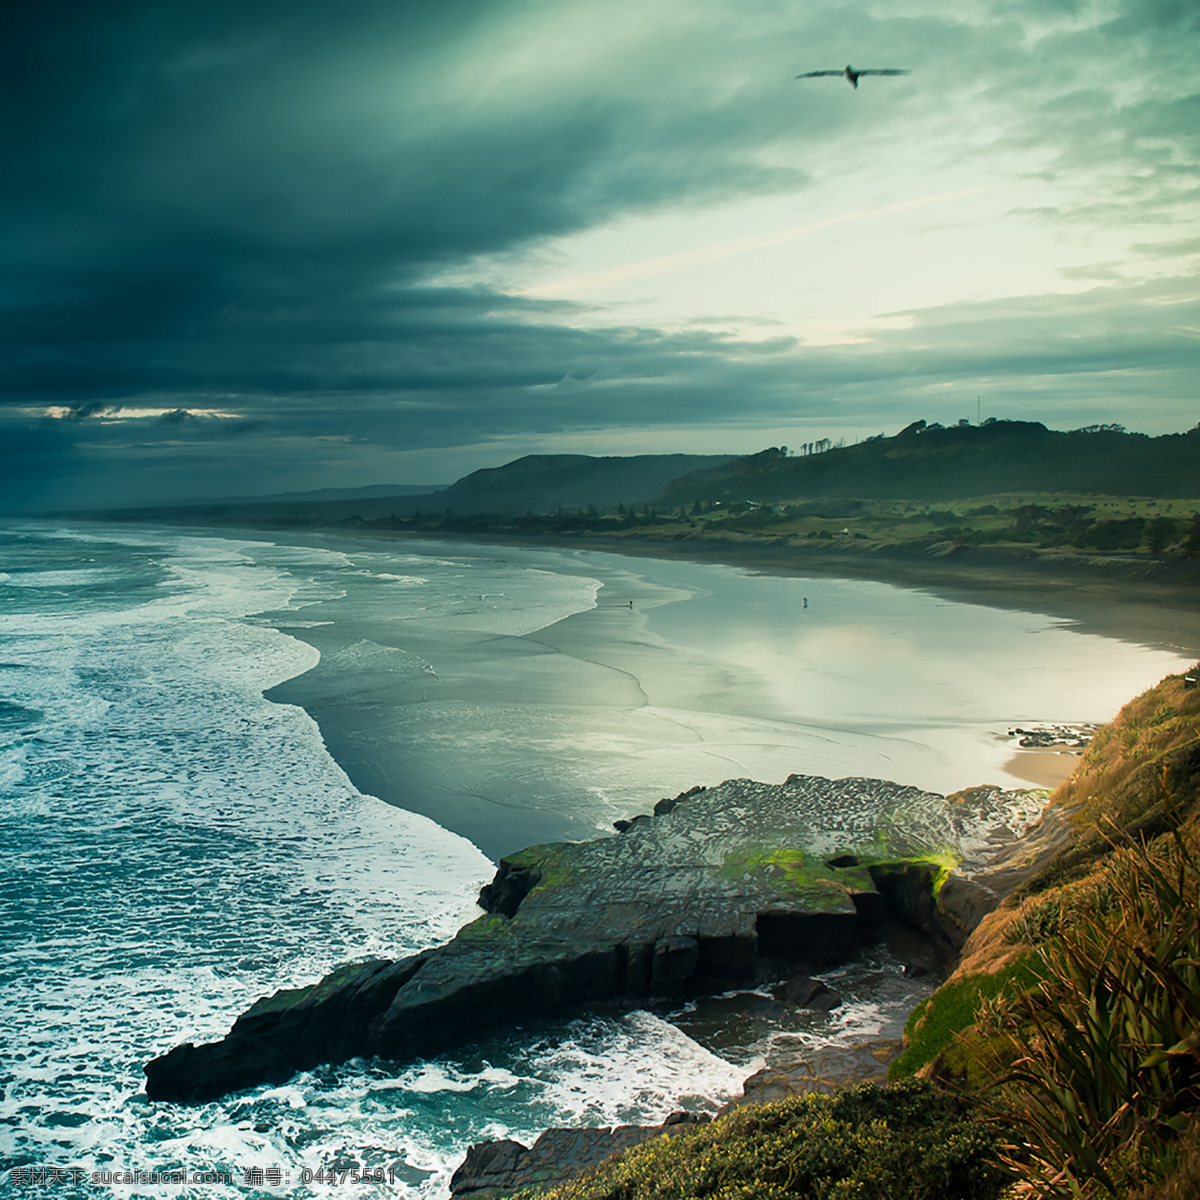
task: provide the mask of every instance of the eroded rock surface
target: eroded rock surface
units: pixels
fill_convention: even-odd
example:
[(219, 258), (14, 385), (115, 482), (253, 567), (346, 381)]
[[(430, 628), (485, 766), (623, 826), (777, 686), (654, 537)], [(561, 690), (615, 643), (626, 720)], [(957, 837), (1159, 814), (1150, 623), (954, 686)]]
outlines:
[(486, 1200), (491, 1197), (508, 1196), (524, 1188), (552, 1186), (576, 1177), (612, 1157), (655, 1137), (676, 1135), (709, 1121), (709, 1116), (680, 1112), (671, 1115), (661, 1126), (586, 1127), (575, 1129), (550, 1129), (542, 1133), (531, 1148), (511, 1140), (486, 1142), (472, 1147), (451, 1180), (451, 1194), (455, 1199)]
[(886, 1082), (888, 1065), (902, 1052), (903, 1042), (899, 1039), (881, 1039), (852, 1045), (825, 1048), (807, 1059), (768, 1065), (745, 1080), (742, 1096), (725, 1105), (724, 1112), (740, 1105), (771, 1102), (808, 1094), (830, 1094), (845, 1086)]
[(504, 859), (480, 899), (487, 912), (445, 945), (407, 958), (348, 964), (310, 987), (282, 991), (255, 1004), (220, 1043), (183, 1045), (146, 1065), (147, 1093), (153, 1099), (197, 1104), (258, 1083), (276, 1083), (320, 1063), (374, 1055), (401, 1061), (434, 1054), (487, 1026), (596, 1001), (641, 1006), (783, 977), (800, 967), (845, 960), (886, 918), (897, 914), (950, 943), (974, 911), (944, 923), (933, 895), (949, 868), (991, 844), (994, 829), (1009, 828), (1022, 797), (993, 790), (956, 801), (886, 781), (793, 776), (780, 786), (738, 779), (660, 802), (653, 817), (637, 817), (618, 835), (584, 843), (537, 846)]

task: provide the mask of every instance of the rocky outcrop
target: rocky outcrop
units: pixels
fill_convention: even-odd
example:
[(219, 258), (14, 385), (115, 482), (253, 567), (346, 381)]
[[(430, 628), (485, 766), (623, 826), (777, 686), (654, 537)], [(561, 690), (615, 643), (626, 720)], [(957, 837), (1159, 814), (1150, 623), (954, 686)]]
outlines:
[(771, 1102), (805, 1094), (831, 1094), (843, 1087), (867, 1083), (885, 1083), (887, 1076), (888, 1064), (901, 1054), (904, 1045), (900, 1039), (881, 1039), (848, 1046), (826, 1047), (807, 1059), (768, 1065), (749, 1077), (743, 1085), (743, 1094), (725, 1106), (722, 1112), (741, 1105)]
[(281, 1082), (297, 1070), (361, 1055), (403, 1060), (435, 1054), (484, 1027), (588, 1003), (648, 1005), (789, 976), (799, 969), (847, 959), (894, 912), (925, 929), (941, 928), (935, 896), (953, 862), (970, 859), (1009, 820), (1021, 797), (993, 791), (966, 804), (885, 781), (791, 776), (782, 786), (736, 780), (659, 803), (654, 816), (638, 817), (616, 836), (585, 843), (536, 846), (504, 859), (480, 898), (486, 912), (446, 945), (398, 960), (376, 960), (344, 966), (311, 987), (281, 991), (256, 1003), (217, 1044), (180, 1046), (145, 1066), (149, 1098), (195, 1104), (255, 1084)]
[(656, 1137), (677, 1135), (708, 1122), (710, 1116), (676, 1112), (661, 1125), (651, 1126), (587, 1127), (576, 1129), (550, 1129), (541, 1134), (531, 1148), (512, 1140), (493, 1141), (472, 1146), (451, 1180), (451, 1197), (477, 1200), (510, 1195), (524, 1188), (552, 1186), (578, 1176), (612, 1157)]
[[(713, 1119), (706, 1113), (675, 1112), (662, 1125), (553, 1129), (545, 1131), (530, 1148), (508, 1139), (473, 1145), (450, 1182), (453, 1200), (482, 1200), (515, 1194), (523, 1188), (550, 1187), (573, 1179), (612, 1157), (656, 1137), (687, 1132)], [(888, 1064), (900, 1054), (903, 1044), (896, 1038), (825, 1048), (805, 1060), (773, 1064), (759, 1070), (745, 1081), (742, 1095), (723, 1105), (717, 1116), (743, 1105), (777, 1101), (800, 1095), (834, 1093), (842, 1087), (886, 1081)], [(800, 978), (775, 990), (815, 998), (828, 991), (820, 981)]]

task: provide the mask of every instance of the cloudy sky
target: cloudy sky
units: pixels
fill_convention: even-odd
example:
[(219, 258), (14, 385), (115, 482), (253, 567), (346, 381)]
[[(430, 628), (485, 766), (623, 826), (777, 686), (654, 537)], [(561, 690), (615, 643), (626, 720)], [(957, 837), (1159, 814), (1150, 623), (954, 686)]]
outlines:
[[(0, 67), (5, 156), (0, 211), (0, 506), (149, 500), (386, 482), (437, 483), (529, 453), (748, 452), (770, 445), (895, 431), (913, 419), (1027, 418), (1065, 429), (1110, 420), (1153, 434), (1196, 424), (1200, 350), (1200, 11), (1193, 0), (259, 0), (40, 0), (9, 14)], [(797, 72), (845, 65), (911, 68), (904, 77), (794, 79)]]

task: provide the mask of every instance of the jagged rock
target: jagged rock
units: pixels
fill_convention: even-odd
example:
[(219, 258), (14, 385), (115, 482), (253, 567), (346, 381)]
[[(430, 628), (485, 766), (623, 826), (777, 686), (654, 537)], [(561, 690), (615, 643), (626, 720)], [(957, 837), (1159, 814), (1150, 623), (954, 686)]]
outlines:
[(886, 1082), (887, 1067), (903, 1050), (903, 1042), (899, 1039), (883, 1039), (847, 1046), (827, 1048), (808, 1059), (768, 1065), (749, 1077), (744, 1083), (742, 1096), (728, 1103), (722, 1111), (726, 1112), (741, 1105), (778, 1101), (792, 1096), (816, 1093), (829, 1094), (847, 1085)]
[(1002, 895), (979, 881), (953, 875), (946, 879), (938, 891), (935, 902), (935, 918), (940, 934), (956, 948), (960, 948), (985, 916), (996, 908), (1002, 900)]
[(842, 996), (834, 990), (822, 986), (820, 990), (813, 995), (803, 1007), (820, 1012), (829, 1012), (842, 1006), (843, 1002)]
[(509, 1140), (473, 1145), (451, 1179), (451, 1195), (457, 1199), (484, 1200), (488, 1197), (509, 1195), (523, 1188), (551, 1186), (575, 1177), (613, 1156), (658, 1136), (675, 1136), (711, 1119), (709, 1115), (675, 1112), (658, 1126), (590, 1127), (546, 1130), (530, 1148)]
[(512, 1181), (531, 1152), (523, 1144), (512, 1140), (500, 1140), (477, 1144), (470, 1147), (463, 1162), (454, 1173), (451, 1180), (451, 1194), (455, 1196), (468, 1195), (479, 1196), (502, 1190), (513, 1190)]
[(928, 936), (933, 936), (936, 930), (935, 921), (936, 908), (933, 895), (935, 885), (939, 880), (940, 868), (937, 863), (922, 862), (879, 863), (870, 867), (868, 871), (879, 892), (886, 898), (893, 913)]
[[(396, 961), (379, 960), (342, 967), (311, 987), (281, 991), (252, 1005), (220, 1043), (183, 1045), (145, 1066), (149, 1098), (193, 1104), (327, 1062), (371, 1055), (400, 1060), (432, 1055), (488, 1026), (591, 1002), (645, 1005), (755, 984), (823, 963), (843, 961), (876, 932), (888, 909), (929, 932), (938, 930), (931, 886), (944, 872), (938, 861), (956, 841), (955, 822), (943, 797), (885, 781), (791, 776), (782, 786), (736, 780), (659, 803), (654, 817), (638, 817), (622, 834), (589, 842), (533, 847), (504, 859), (480, 899), (487, 912), (443, 946)], [(834, 855), (859, 865), (831, 867), (825, 861)]]
[(820, 980), (801, 974), (789, 980), (781, 986), (772, 990), (776, 998), (786, 1004), (815, 1011), (828, 1012), (840, 1006), (843, 1002), (842, 997)]
[(512, 917), (528, 894), (541, 880), (541, 874), (534, 868), (515, 868), (503, 862), (492, 882), (484, 886), (480, 893), (480, 905), (490, 912), (496, 912), (508, 917)]

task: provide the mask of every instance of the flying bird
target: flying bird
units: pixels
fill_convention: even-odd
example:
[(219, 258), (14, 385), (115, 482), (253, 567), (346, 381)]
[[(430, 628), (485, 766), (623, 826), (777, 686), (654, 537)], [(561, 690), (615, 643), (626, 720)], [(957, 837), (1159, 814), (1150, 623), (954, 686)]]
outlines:
[(848, 63), (844, 69), (818, 70), (799, 74), (795, 78), (809, 78), (823, 76), (843, 76), (857, 90), (859, 77), (866, 75), (893, 76), (911, 74), (909, 69), (890, 68), (872, 69), (855, 69)]

